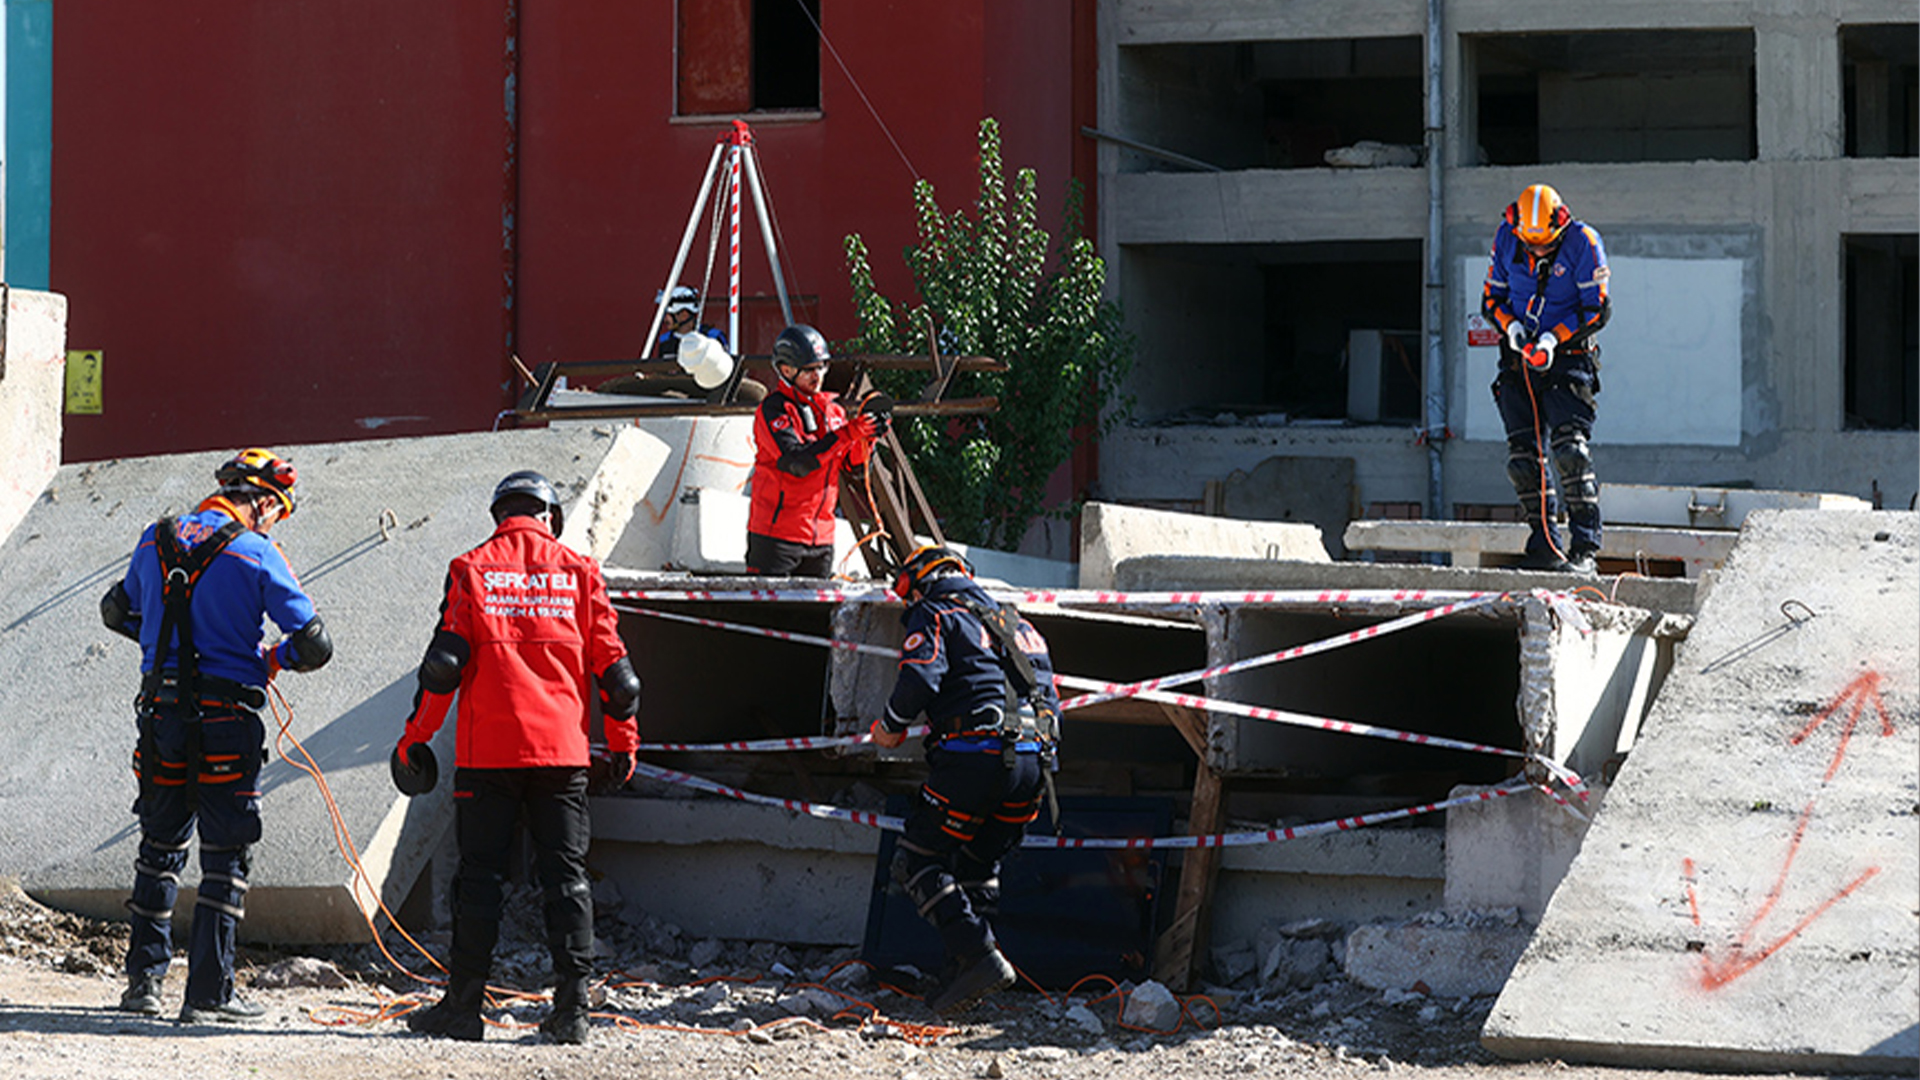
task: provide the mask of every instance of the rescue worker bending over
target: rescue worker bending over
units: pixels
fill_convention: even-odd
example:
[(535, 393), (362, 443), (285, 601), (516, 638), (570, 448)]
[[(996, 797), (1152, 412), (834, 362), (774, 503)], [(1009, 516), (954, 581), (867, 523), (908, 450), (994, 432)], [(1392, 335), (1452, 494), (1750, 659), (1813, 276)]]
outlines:
[[(1496, 232), (1483, 289), (1483, 314), (1501, 330), (1499, 373), (1491, 388), (1507, 433), (1509, 474), (1530, 530), (1522, 567), (1593, 574), (1601, 540), (1599, 488), (1589, 447), (1600, 384), (1595, 336), (1610, 318), (1609, 271), (1601, 237), (1594, 228), (1573, 218), (1553, 187), (1538, 183), (1527, 188), (1505, 212)], [(1549, 445), (1566, 505), (1572, 547), (1563, 546), (1556, 522), (1558, 509), (1544, 468)]]
[[(235, 929), (243, 914), (251, 846), (262, 838), (258, 774), (265, 757), (264, 688), (279, 670), (315, 670), (331, 659), (332, 645), (323, 623), (268, 532), (295, 509), (296, 470), (272, 452), (255, 448), (238, 454), (215, 470), (218, 489), (189, 514), (164, 518), (143, 532), (124, 578), (100, 602), (104, 625), (140, 643), (143, 679), (137, 704), (138, 740), (134, 758), (140, 793), (133, 806), (142, 835), (129, 902), (131, 937), (125, 963), (128, 984), (118, 1008), (157, 1016), (172, 949), (171, 919), (191, 837), (198, 828), (200, 878), (192, 922), (181, 1022), (244, 1022), (262, 1017), (265, 1009), (234, 996)], [(262, 644), (263, 619), (270, 619), (286, 636), (270, 647)]]
[(826, 340), (811, 326), (798, 324), (785, 328), (774, 343), (772, 360), (779, 381), (758, 407), (754, 429), (756, 456), (753, 474), (746, 558), (749, 573), (827, 577), (831, 572), (839, 475), (843, 469), (858, 470), (865, 466), (883, 420), (866, 412), (849, 419), (834, 395), (820, 390), (830, 357)]
[(429, 745), (457, 692), (454, 792), (459, 865), (453, 892), (453, 929), (446, 992), (435, 1005), (407, 1014), (411, 1030), (469, 1042), (483, 1039), (482, 1000), (498, 935), (511, 844), (523, 819), (533, 844), (556, 983), (551, 1013), (539, 1029), (556, 1042), (578, 1044), (588, 1039), (588, 987), (593, 957), (592, 904), (585, 860), (589, 844), (589, 676), (598, 687), (614, 784), (624, 784), (634, 772), (640, 682), (633, 672), (598, 564), (555, 540), (563, 522), (554, 486), (538, 472), (519, 471), (502, 479), (489, 505), (497, 527), (489, 541), (451, 561), (440, 619), (419, 669), (414, 711), (389, 760), (396, 786), (409, 797), (432, 789), (439, 773)]
[(916, 549), (896, 574), (893, 591), (909, 604), (903, 616), (905, 634), (896, 681), (884, 717), (873, 724), (873, 742), (884, 747), (899, 747), (915, 717), (924, 713), (932, 726), (924, 747), (930, 772), (907, 819), (892, 868), (894, 878), (940, 935), (949, 963), (928, 1003), (936, 1013), (953, 1016), (1014, 982), (1015, 970), (998, 949), (988, 918), (998, 909), (1000, 863), (1019, 843), (1047, 791), (1060, 711), (1046, 642), (1015, 609), (995, 603), (975, 581), (965, 559), (944, 547)]

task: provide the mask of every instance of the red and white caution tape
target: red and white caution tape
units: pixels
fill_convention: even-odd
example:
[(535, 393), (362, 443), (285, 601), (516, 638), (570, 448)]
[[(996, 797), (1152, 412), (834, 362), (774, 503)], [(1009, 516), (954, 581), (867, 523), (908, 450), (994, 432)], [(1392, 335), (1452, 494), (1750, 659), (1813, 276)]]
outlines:
[(1427, 622), (1451, 614), (1483, 606), (1500, 599), (1503, 594), (1484, 594), (1475, 598), (1460, 601), (1393, 619), (1330, 638), (1216, 666), (1128, 684), (1109, 684), (1099, 692), (1078, 697), (1062, 702), (1063, 711), (1124, 697), (1136, 696), (1143, 691), (1178, 685), (1329, 651)]
[[(1507, 593), (1454, 590), (1311, 590), (1122, 592), (1093, 590), (1024, 590), (987, 587), (990, 597), (1016, 603), (1091, 606), (1174, 606), (1225, 604), (1328, 606), (1376, 604), (1439, 604), (1475, 599), (1498, 599)], [(745, 590), (723, 591), (656, 589), (608, 589), (614, 600), (700, 602), (900, 602), (891, 592), (877, 585), (862, 588), (799, 590)]]
[[(1518, 794), (1534, 788), (1523, 779), (1516, 778), (1498, 786), (1436, 802), (1315, 823), (1264, 830), (1197, 836), (1067, 838), (1041, 834), (1024, 836), (1021, 846), (1027, 848), (1087, 850), (1092, 849), (1180, 849), (1254, 846), (1334, 832), (1345, 831)], [(700, 790), (753, 804), (777, 808), (822, 819), (844, 821), (901, 832), (905, 822), (900, 817), (752, 793), (691, 774), (638, 763), (634, 775)]]
[[(1526, 757), (1522, 751), (1379, 727), (1373, 725), (1232, 702), (1203, 696), (1140, 689), (1131, 695), (1146, 700), (1243, 716), (1253, 719), (1412, 744), (1513, 757)], [(649, 617), (883, 657), (898, 658), (898, 649), (624, 605), (618, 605), (622, 611)], [(688, 744), (649, 744), (642, 750), (744, 751), (822, 749), (871, 741), (865, 736), (763, 740), (741, 743)], [(1103, 691), (1111, 689), (1113, 684), (1072, 676), (1056, 675), (1056, 683), (1064, 688)]]

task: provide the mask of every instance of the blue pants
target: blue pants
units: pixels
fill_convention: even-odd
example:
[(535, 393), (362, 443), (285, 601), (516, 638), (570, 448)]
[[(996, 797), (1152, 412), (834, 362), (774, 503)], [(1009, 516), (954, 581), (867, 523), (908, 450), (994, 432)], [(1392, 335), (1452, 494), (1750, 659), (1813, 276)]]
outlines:
[(261, 838), (258, 775), (263, 758), (264, 726), (256, 714), (240, 709), (196, 718), (177, 707), (142, 712), (139, 757), (141, 793), (134, 805), (142, 833), (129, 907), (132, 934), (125, 966), (129, 977), (165, 974), (171, 956), (171, 917), (191, 838), (198, 827), (201, 871), (188, 954), (187, 1002), (200, 1008), (223, 1004), (232, 997), (236, 930), (244, 913), (249, 847)]
[[(1513, 368), (1503, 366), (1491, 389), (1507, 432), (1509, 477), (1530, 530), (1526, 551), (1532, 555), (1597, 552), (1601, 544), (1601, 521), (1597, 480), (1589, 447), (1599, 383), (1590, 358), (1575, 353), (1556, 358), (1554, 367), (1544, 374), (1525, 375)], [(1564, 547), (1555, 522), (1563, 498), (1573, 547)], [(1558, 473), (1557, 486), (1543, 465), (1550, 456)]]
[(940, 933), (948, 957), (966, 962), (983, 955), (993, 940), (988, 920), (998, 902), (1000, 862), (1019, 844), (1027, 825), (1037, 816), (1043, 777), (1041, 756), (1035, 752), (1018, 752), (1010, 769), (998, 751), (962, 752), (935, 747), (926, 754), (931, 772), (906, 820), (891, 872), (922, 915)]

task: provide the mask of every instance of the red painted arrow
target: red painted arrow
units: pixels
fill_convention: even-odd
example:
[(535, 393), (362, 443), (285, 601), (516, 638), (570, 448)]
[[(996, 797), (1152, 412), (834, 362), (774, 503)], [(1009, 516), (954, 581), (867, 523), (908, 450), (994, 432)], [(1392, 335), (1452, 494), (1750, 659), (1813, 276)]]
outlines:
[[(1764, 900), (1722, 959), (1702, 954), (1701, 984), (1711, 990), (1725, 986), (1766, 960), (1844, 898), (1854, 892), (1880, 871), (1878, 867), (1869, 867), (1842, 888), (1828, 897), (1772, 942), (1756, 949), (1751, 946), (1755, 933), (1779, 901), (1813, 813), (1814, 799), (1810, 799), (1798, 817), (1782, 867)], [(1831, 762), (1821, 782), (1831, 781), (1844, 758), (1852, 735), (1869, 702), (1880, 715), (1882, 737), (1894, 735), (1894, 727), (1879, 690), (1881, 674), (1869, 670), (1856, 678), (1798, 732), (1789, 738), (1789, 745), (1796, 746), (1806, 740), (1814, 730), (1848, 704), (1852, 704)], [(1687, 896), (1695, 926), (1700, 925), (1692, 859), (1682, 862), (1687, 882)]]

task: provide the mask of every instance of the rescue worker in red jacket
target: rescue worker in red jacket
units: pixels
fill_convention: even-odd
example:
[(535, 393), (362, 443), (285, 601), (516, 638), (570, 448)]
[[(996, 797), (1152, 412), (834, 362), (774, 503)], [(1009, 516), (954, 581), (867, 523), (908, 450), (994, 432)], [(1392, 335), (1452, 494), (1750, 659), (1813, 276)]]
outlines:
[(831, 571), (838, 483), (841, 471), (864, 469), (882, 420), (866, 413), (849, 419), (834, 395), (820, 390), (830, 356), (826, 340), (812, 326), (797, 324), (785, 328), (774, 343), (772, 359), (779, 383), (758, 406), (754, 429), (756, 449), (745, 560), (750, 573), (828, 577)]
[(585, 861), (589, 843), (589, 677), (598, 686), (613, 785), (623, 784), (633, 773), (640, 685), (628, 658), (598, 564), (555, 540), (563, 519), (555, 488), (538, 472), (520, 471), (503, 478), (492, 496), (493, 537), (451, 562), (440, 620), (419, 669), (415, 708), (389, 762), (396, 786), (411, 797), (433, 788), (438, 767), (429, 745), (457, 691), (454, 793), (459, 853), (447, 991), (437, 1003), (407, 1016), (411, 1030), (472, 1042), (483, 1039), (482, 999), (498, 934), (510, 847), (524, 815), (544, 891), (545, 923), (557, 981), (551, 1014), (539, 1028), (557, 1043), (583, 1043), (588, 1035), (587, 993), (593, 954), (592, 905)]
[[(1603, 535), (1597, 478), (1589, 445), (1600, 387), (1596, 334), (1610, 320), (1609, 272), (1603, 241), (1595, 228), (1573, 218), (1554, 187), (1535, 183), (1507, 208), (1496, 231), (1483, 291), (1483, 314), (1502, 331), (1499, 372), (1491, 388), (1508, 436), (1508, 472), (1530, 530), (1522, 568), (1594, 574)], [(1567, 515), (1571, 546), (1563, 546), (1556, 522), (1558, 509), (1545, 465), (1550, 449)]]

